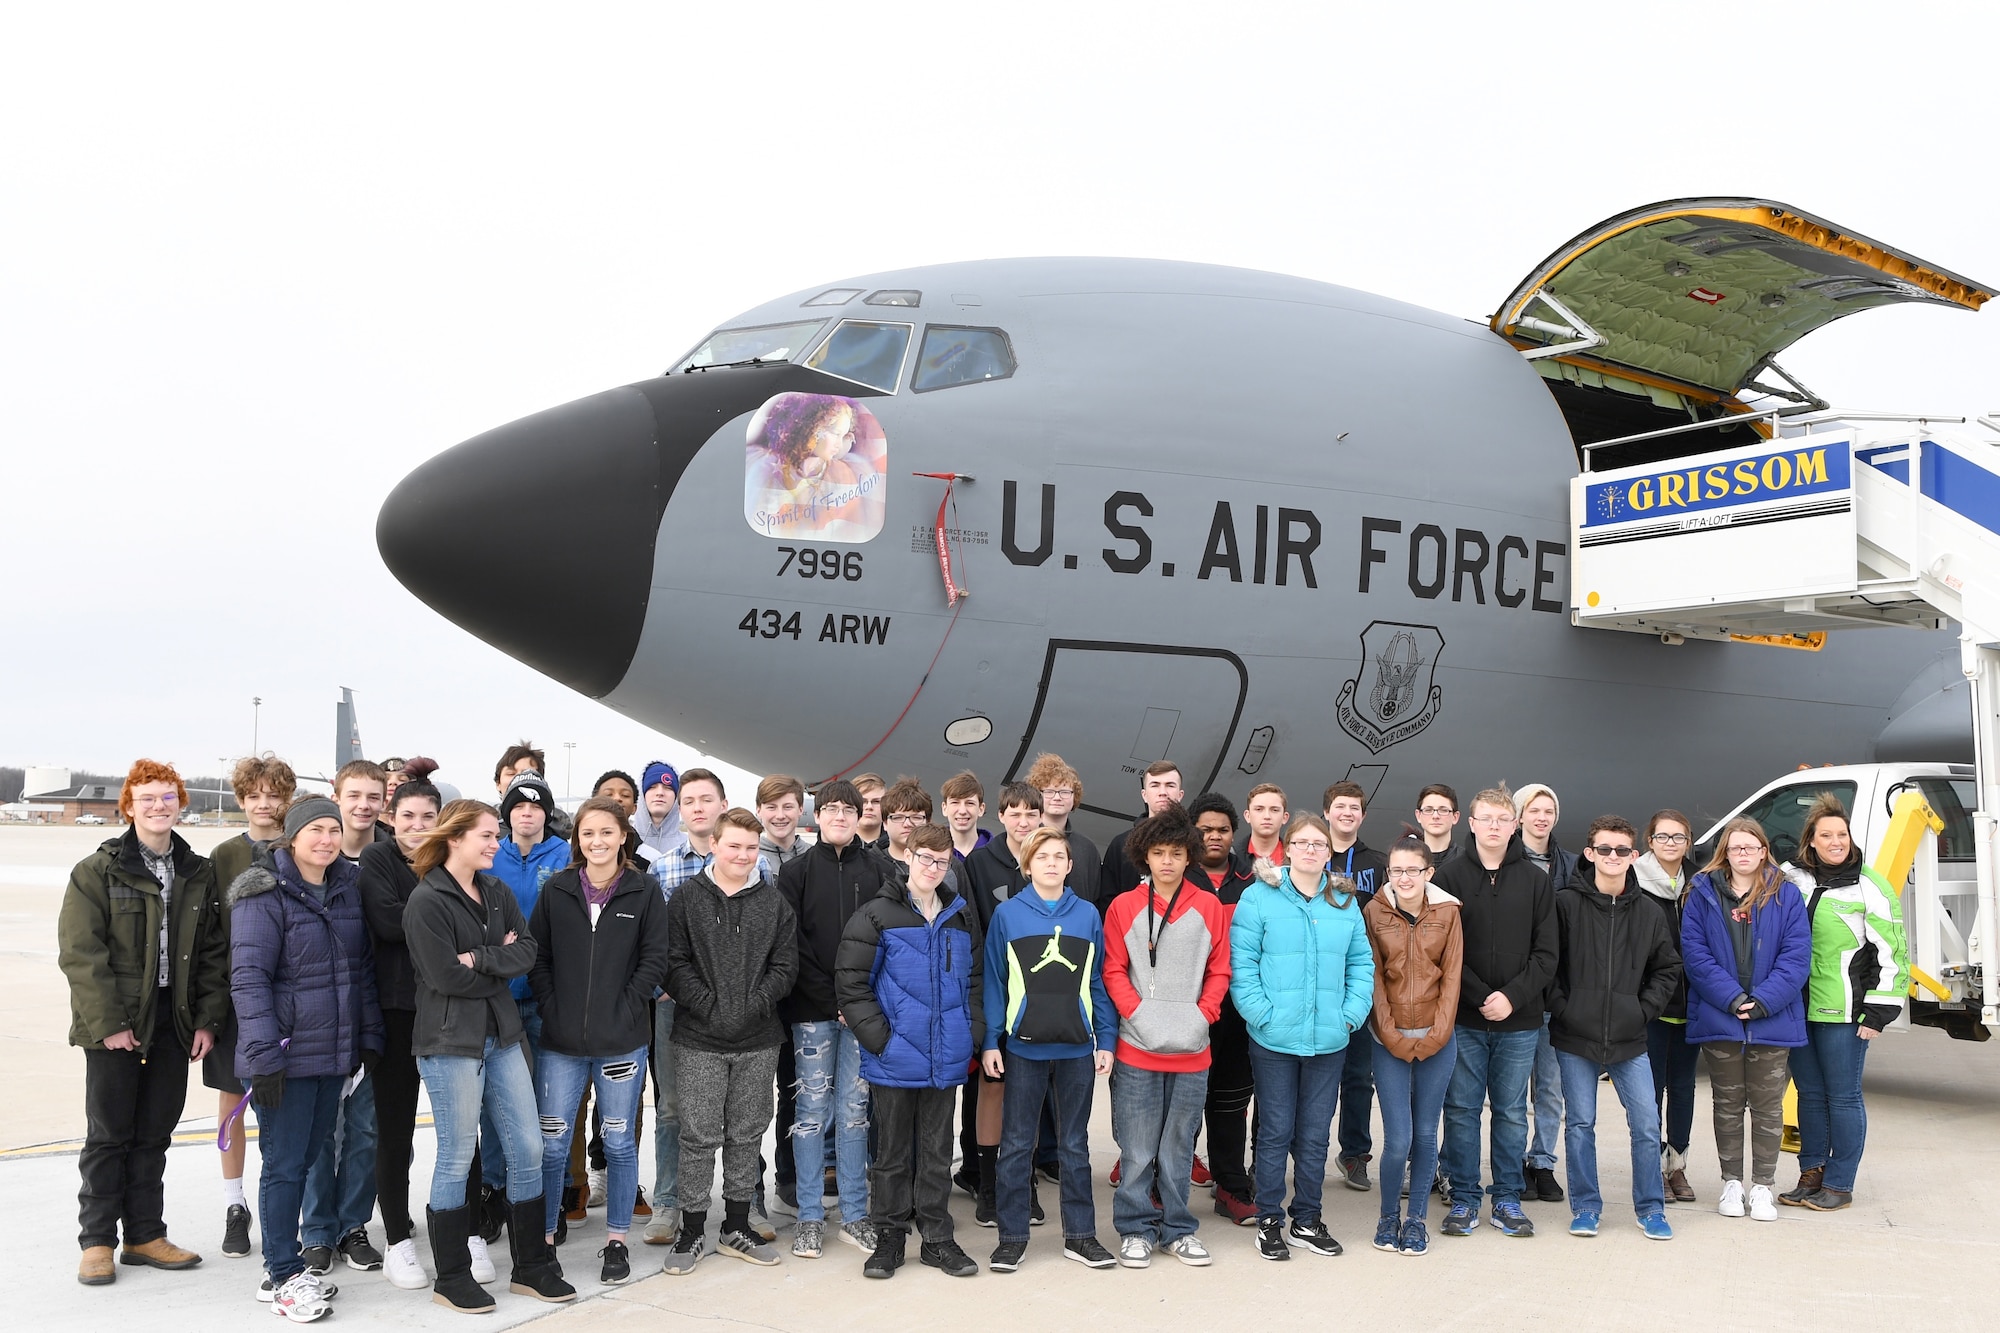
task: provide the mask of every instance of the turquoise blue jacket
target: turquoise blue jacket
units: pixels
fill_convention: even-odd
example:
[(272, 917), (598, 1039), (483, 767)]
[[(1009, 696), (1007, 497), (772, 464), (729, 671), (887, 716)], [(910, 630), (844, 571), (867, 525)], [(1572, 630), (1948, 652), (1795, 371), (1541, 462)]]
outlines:
[(1277, 883), (1261, 880), (1245, 890), (1235, 910), (1230, 932), (1232, 977), (1229, 994), (1254, 1040), (1269, 1051), (1301, 1057), (1328, 1054), (1345, 1048), (1351, 1034), (1369, 1018), (1373, 1002), (1374, 964), (1357, 897), (1350, 897), (1345, 906), (1335, 907), (1322, 893), (1307, 898), (1293, 887), (1288, 868), (1277, 871)]

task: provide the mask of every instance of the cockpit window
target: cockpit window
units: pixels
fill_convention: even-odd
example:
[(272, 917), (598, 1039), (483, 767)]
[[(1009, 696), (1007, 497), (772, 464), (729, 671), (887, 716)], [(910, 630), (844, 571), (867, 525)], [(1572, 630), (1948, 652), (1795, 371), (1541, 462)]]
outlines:
[(834, 288), (822, 292), (802, 304), (807, 307), (837, 306), (845, 304), (861, 294), (863, 289), (857, 288)]
[(912, 332), (911, 325), (848, 320), (841, 323), (805, 363), (812, 368), (889, 393), (895, 393)]
[(823, 319), (788, 324), (721, 330), (714, 333), (677, 367), (677, 372), (756, 361), (774, 363), (792, 360), (808, 346), (825, 323)]
[(915, 308), (921, 304), (921, 292), (916, 290), (900, 289), (877, 290), (866, 297), (864, 304), (872, 306), (885, 306)]
[(922, 342), (912, 386), (915, 393), (1010, 377), (1015, 372), (1016, 364), (1008, 337), (1004, 331), (994, 328), (958, 327), (930, 325)]

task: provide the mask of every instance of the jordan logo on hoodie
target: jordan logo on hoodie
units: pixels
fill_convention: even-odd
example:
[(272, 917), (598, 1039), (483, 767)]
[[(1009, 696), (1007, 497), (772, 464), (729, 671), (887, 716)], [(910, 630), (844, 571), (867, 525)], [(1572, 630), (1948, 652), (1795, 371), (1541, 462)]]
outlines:
[(1095, 942), (1065, 934), (1060, 926), (1052, 926), (1049, 933), (1014, 938), (1008, 941), (1008, 1009), (1006, 1029), (1009, 1039), (1032, 1043), (1083, 1044), (1092, 1041), (1090, 977), (1097, 962)]

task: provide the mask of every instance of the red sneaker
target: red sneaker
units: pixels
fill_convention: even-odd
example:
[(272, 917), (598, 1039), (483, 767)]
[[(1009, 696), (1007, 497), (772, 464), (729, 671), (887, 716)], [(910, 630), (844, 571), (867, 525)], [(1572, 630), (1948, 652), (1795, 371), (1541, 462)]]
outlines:
[(1120, 1162), (1114, 1163), (1109, 1175), (1109, 1183), (1115, 1187), (1120, 1183), (1121, 1179), (1122, 1158)]
[(1251, 1226), (1257, 1223), (1256, 1205), (1217, 1185), (1214, 1191), (1215, 1211), (1237, 1226)]
[(1202, 1158), (1197, 1154), (1193, 1156), (1190, 1179), (1192, 1186), (1199, 1188), (1213, 1188), (1215, 1183), (1211, 1174)]

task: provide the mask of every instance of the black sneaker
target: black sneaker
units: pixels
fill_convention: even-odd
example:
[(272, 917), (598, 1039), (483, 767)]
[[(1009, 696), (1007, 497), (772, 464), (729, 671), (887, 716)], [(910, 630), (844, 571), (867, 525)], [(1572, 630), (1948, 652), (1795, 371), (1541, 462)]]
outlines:
[(317, 1276), (323, 1276), (330, 1272), (335, 1260), (335, 1249), (330, 1246), (309, 1246), (302, 1249), (301, 1254), (306, 1270)]
[[(875, 1246), (863, 1268), (864, 1277), (874, 1279), (890, 1279), (905, 1262), (906, 1234), (898, 1227), (885, 1227), (877, 1232)], [(927, 1245), (922, 1248), (927, 1255), (931, 1247)], [(931, 1262), (926, 1256), (925, 1262)]]
[(230, 1205), (226, 1212), (224, 1240), (222, 1244), (222, 1252), (229, 1257), (246, 1257), (250, 1252), (249, 1229), (251, 1218), (251, 1212), (244, 1205)]
[(370, 1242), (366, 1228), (356, 1228), (339, 1241), (337, 1249), (350, 1268), (364, 1272), (378, 1271), (383, 1267), (384, 1257)]
[(978, 1194), (978, 1171), (976, 1165), (967, 1164), (961, 1167), (952, 1177), (952, 1184), (976, 1200)]
[(1053, 1183), (1060, 1183), (1061, 1176), (1060, 1159), (1053, 1159), (1036, 1165), (1035, 1172)]
[(989, 1269), (996, 1272), (1014, 1272), (1021, 1267), (1027, 1249), (1025, 1242), (1002, 1242), (992, 1253), (989, 1259)]
[(1045, 1225), (1046, 1217), (1039, 1199), (1038, 1191), (1031, 1183), (1030, 1198), (1030, 1226), (1037, 1226)]
[(1284, 1237), (1284, 1224), (1282, 1218), (1266, 1218), (1258, 1220), (1258, 1249), (1260, 1256), (1268, 1260), (1283, 1261), (1291, 1257), (1290, 1248)]
[(599, 1253), (603, 1260), (600, 1281), (606, 1285), (619, 1285), (629, 1281), (631, 1274), (628, 1248), (622, 1241), (608, 1240), (606, 1245)]
[[(1562, 1202), (1566, 1196), (1563, 1188), (1556, 1179), (1554, 1171), (1549, 1168), (1533, 1168), (1528, 1175), (1534, 1199), (1543, 1202)], [(1524, 1189), (1523, 1198), (1528, 1196), (1530, 1190)]]
[(1313, 1218), (1308, 1220), (1294, 1220), (1287, 1233), (1290, 1241), (1314, 1253), (1326, 1256), (1340, 1256), (1344, 1251), (1339, 1242), (1330, 1235), (1321, 1219)]
[(479, 1223), (479, 1235), (490, 1246), (497, 1244), (505, 1227), (509, 1221), (510, 1207), (504, 1190), (498, 1190), (482, 1183), (480, 1187)]
[(554, 1233), (553, 1245), (559, 1246), (565, 1243), (568, 1235), (568, 1219), (566, 1210), (558, 1210)]
[(1118, 1259), (1100, 1243), (1094, 1235), (1065, 1240), (1064, 1256), (1094, 1269), (1117, 1267)]
[(1338, 1169), (1343, 1182), (1347, 1188), (1362, 1192), (1370, 1191), (1372, 1187), (1367, 1168), (1367, 1164), (1370, 1159), (1369, 1154), (1351, 1157), (1343, 1156), (1338, 1159)]
[(953, 1239), (937, 1243), (923, 1243), (920, 1248), (920, 1260), (924, 1265), (934, 1267), (953, 1277), (968, 1277), (976, 1275), (978, 1267)]

